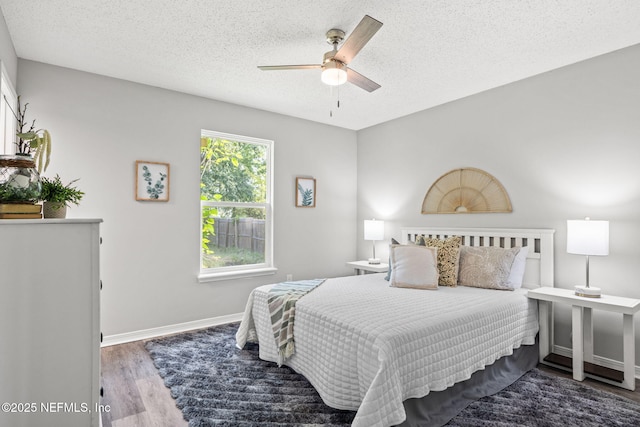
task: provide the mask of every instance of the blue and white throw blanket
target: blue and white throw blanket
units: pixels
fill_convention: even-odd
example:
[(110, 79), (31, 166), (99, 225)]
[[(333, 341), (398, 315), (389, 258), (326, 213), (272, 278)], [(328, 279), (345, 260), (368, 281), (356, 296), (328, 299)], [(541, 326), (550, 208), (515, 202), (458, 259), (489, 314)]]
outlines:
[(284, 282), (274, 285), (268, 293), (268, 303), (273, 332), (279, 354), (278, 361), (279, 367), (288, 358), (294, 354), (295, 350), (294, 338), (293, 334), (295, 313), (295, 306), (298, 300), (324, 282), (327, 279), (313, 279), (293, 282)]

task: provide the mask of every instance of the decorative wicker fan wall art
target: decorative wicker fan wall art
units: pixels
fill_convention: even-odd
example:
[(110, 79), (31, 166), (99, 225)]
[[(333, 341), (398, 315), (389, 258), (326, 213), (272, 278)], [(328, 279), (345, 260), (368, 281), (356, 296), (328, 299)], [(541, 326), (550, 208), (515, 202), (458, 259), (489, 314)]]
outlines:
[(455, 213), (497, 213), (512, 212), (512, 207), (508, 194), (500, 182), (494, 177), (485, 171), (474, 168), (460, 168), (446, 173), (432, 184), (425, 197), (422, 206), (422, 214)]

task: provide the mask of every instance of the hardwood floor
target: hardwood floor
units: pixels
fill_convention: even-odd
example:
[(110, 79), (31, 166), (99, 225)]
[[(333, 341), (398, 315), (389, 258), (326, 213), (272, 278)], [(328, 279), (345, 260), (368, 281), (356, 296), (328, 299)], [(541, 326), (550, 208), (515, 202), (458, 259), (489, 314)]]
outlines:
[[(185, 427), (189, 424), (183, 419), (182, 412), (175, 406), (175, 402), (160, 376), (144, 346), (143, 340), (120, 345), (106, 347), (101, 350), (102, 362), (102, 384), (104, 389), (103, 404), (110, 405), (110, 412), (103, 412), (103, 427)], [(636, 380), (637, 386), (634, 392), (623, 389), (596, 381), (587, 378), (586, 383), (598, 389), (609, 391), (640, 403), (640, 381)], [(540, 369), (546, 372), (560, 376), (571, 378), (572, 374), (539, 364)]]
[(103, 427), (175, 427), (188, 426), (170, 393), (155, 367), (141, 340), (130, 343), (102, 348), (101, 352), (102, 384), (104, 392), (102, 403), (110, 406), (110, 412), (102, 412)]

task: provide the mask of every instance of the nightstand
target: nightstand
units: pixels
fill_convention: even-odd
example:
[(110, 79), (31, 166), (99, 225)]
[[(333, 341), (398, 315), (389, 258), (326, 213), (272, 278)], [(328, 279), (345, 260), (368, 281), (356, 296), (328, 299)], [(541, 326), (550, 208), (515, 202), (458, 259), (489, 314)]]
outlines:
[(366, 272), (379, 273), (388, 271), (389, 265), (386, 263), (374, 264), (370, 264), (365, 260), (363, 261), (359, 261), (347, 262), (346, 264), (351, 267), (354, 268), (356, 275), (366, 274)]
[[(635, 390), (635, 345), (634, 316), (640, 309), (640, 300), (608, 295), (603, 295), (599, 298), (578, 297), (573, 290), (548, 287), (542, 287), (528, 291), (528, 297), (539, 301), (539, 312), (540, 330), (539, 337), (540, 359), (541, 363), (572, 370), (574, 379), (581, 381), (588, 377), (631, 390)], [(593, 309), (623, 314), (623, 357), (624, 371), (620, 371), (593, 364), (593, 334), (592, 313)], [(572, 305), (572, 358), (566, 357), (552, 353), (553, 348), (552, 325), (552, 309), (553, 303), (560, 303)]]

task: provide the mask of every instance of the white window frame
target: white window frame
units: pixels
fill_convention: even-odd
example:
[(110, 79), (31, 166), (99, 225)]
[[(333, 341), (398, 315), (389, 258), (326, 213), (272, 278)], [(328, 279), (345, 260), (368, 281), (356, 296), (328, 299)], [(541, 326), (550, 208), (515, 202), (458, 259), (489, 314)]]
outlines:
[[(266, 179), (266, 203), (254, 203), (211, 201), (200, 201), (200, 230), (202, 230), (202, 210), (204, 206), (217, 207), (234, 207), (257, 208), (265, 209), (265, 263), (223, 267), (206, 269), (202, 268), (202, 243), (199, 239), (200, 254), (199, 265), (200, 271), (197, 279), (201, 282), (217, 281), (276, 274), (277, 270), (274, 266), (273, 261), (273, 175), (274, 141), (269, 140), (201, 129), (201, 137), (217, 138), (259, 145), (266, 147), (266, 162), (267, 166)], [(198, 233), (201, 240), (201, 233)]]
[(17, 106), (17, 94), (10, 80), (4, 64), (0, 60), (0, 154), (15, 154), (15, 148), (16, 120), (11, 109), (16, 112)]

